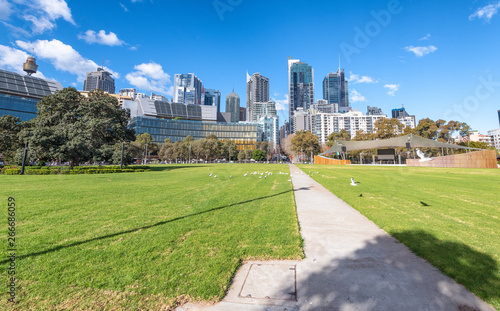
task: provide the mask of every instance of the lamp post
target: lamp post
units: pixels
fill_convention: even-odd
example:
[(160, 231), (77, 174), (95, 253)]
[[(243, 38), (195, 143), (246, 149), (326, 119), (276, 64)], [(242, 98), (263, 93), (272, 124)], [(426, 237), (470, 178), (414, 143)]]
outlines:
[(25, 146), (23, 156), (21, 172), (21, 175), (23, 175), (25, 170), (25, 165), (27, 154), (27, 152), (28, 142), (25, 142)]

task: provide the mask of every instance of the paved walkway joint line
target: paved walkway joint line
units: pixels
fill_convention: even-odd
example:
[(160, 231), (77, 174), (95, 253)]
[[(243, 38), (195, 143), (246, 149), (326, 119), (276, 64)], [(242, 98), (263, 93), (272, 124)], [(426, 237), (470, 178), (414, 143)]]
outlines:
[(237, 273), (227, 295), (222, 302), (212, 305), (187, 304), (178, 308), (179, 311), (211, 310), (216, 311), (245, 310), (254, 311), (339, 310), (392, 310), (396, 311), (417, 310), (443, 310), (494, 311), (492, 307), (440, 272), (424, 260), (410, 252), (408, 248), (393, 238), (353, 208), (341, 200), (296, 167), (290, 164), (290, 167), (298, 216), (306, 257), (302, 262), (284, 261), (249, 262), (244, 264)]

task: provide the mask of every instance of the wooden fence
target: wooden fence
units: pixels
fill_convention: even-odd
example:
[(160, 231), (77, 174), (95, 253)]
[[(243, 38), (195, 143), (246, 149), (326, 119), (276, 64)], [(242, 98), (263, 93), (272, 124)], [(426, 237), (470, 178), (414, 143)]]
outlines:
[(433, 161), (421, 162), (417, 159), (406, 159), (406, 166), (434, 167), (451, 167), (474, 168), (498, 168), (497, 163), (495, 150), (482, 150), (468, 153), (451, 155), (433, 158), (435, 159)]
[(314, 156), (314, 164), (318, 164), (337, 165), (342, 165), (351, 164), (350, 160), (340, 160), (327, 158), (318, 156)]

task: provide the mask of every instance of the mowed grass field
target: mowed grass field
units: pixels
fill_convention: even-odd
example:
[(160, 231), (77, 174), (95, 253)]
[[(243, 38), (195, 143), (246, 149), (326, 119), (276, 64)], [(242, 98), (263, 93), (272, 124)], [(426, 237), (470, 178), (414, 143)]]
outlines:
[[(297, 165), (305, 172), (332, 192), (366, 216), (417, 254), (495, 307), (500, 311), (500, 169), (417, 168), (405, 167)], [(350, 185), (351, 176), (360, 184), (356, 187)]]
[[(280, 175), (280, 171), (289, 173), (288, 165), (225, 164), (221, 165), (172, 165), (153, 167), (151, 172), (92, 175), (0, 176), (1, 201), (3, 205), (2, 254), (7, 252), (7, 198), (13, 196), (16, 200), (16, 247), (17, 304), (7, 304), (7, 260), (5, 254), (0, 263), (3, 291), (0, 309), (33, 310), (166, 310), (183, 301), (192, 300), (218, 301), (223, 297), (232, 277), (243, 261), (249, 259), (299, 259), (303, 257), (302, 241), (299, 232), (292, 187), (289, 175)], [(254, 175), (242, 176), (248, 171), (274, 172), (265, 179)], [(218, 178), (209, 177), (210, 172)]]

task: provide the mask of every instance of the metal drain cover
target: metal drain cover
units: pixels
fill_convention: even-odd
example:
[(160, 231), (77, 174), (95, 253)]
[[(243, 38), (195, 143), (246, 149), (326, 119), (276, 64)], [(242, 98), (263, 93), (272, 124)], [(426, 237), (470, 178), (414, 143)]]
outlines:
[(265, 299), (278, 300), (297, 300), (296, 289), (296, 265), (260, 264), (252, 264), (249, 270), (241, 290), (239, 296), (243, 298)]

